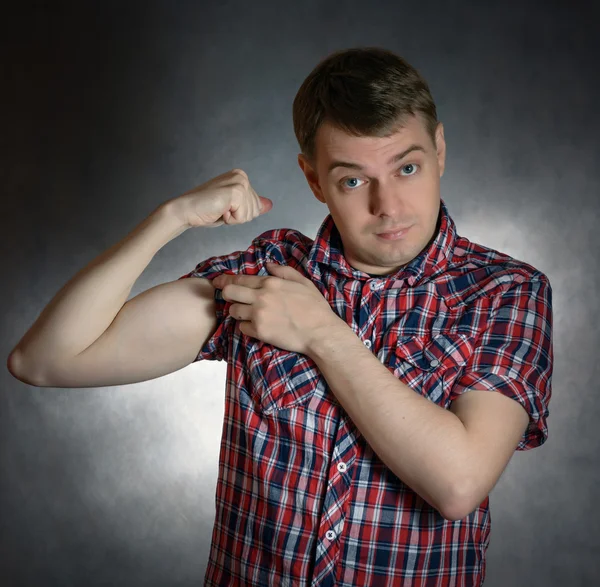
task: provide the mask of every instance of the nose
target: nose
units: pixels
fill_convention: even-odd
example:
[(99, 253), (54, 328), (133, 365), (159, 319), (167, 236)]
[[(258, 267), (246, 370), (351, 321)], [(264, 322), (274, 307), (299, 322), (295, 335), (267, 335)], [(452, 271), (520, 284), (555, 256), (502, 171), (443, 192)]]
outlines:
[(394, 218), (402, 217), (401, 210), (402, 205), (398, 187), (391, 184), (384, 184), (380, 182), (373, 182), (370, 194), (370, 213), (376, 216), (388, 216)]

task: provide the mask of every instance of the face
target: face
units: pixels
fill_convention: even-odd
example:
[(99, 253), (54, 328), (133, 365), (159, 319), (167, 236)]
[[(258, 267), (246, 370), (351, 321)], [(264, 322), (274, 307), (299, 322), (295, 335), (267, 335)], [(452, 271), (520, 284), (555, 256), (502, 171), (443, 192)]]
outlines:
[[(361, 137), (352, 136), (326, 122), (321, 125), (316, 136), (316, 160), (313, 168), (302, 153), (298, 157), (298, 161), (316, 198), (327, 206), (340, 234), (346, 260), (355, 269), (377, 275), (393, 274), (413, 259), (435, 239), (440, 205), (440, 179), (443, 174), (445, 162), (445, 144), (442, 124), (438, 123), (435, 146), (431, 140), (420, 117), (411, 116), (397, 133), (387, 138)], [(384, 238), (381, 233), (407, 228), (406, 232), (397, 238)]]

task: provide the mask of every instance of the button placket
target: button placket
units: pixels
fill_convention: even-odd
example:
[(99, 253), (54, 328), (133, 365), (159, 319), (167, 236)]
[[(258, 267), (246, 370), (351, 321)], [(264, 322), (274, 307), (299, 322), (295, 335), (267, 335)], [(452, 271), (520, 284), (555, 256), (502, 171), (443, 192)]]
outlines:
[[(371, 292), (375, 292), (381, 289), (384, 284), (383, 280), (379, 279), (373, 279), (368, 282), (368, 287)], [(371, 349), (373, 345), (372, 341), (369, 339), (363, 341), (364, 347)], [(359, 332), (362, 328), (363, 324), (360, 323), (358, 324)], [(363, 299), (363, 301), (358, 303), (367, 303), (366, 299)], [(375, 328), (373, 328), (373, 332), (372, 336), (375, 336)]]
[(335, 436), (336, 440), (331, 460), (331, 466), (327, 489), (323, 503), (321, 517), (321, 522), (316, 551), (314, 571), (315, 575), (321, 572), (329, 564), (333, 561), (334, 566), (338, 564), (340, 543), (337, 538), (342, 536), (345, 520), (347, 504), (350, 494), (351, 479), (349, 474), (338, 474), (347, 471), (353, 466), (356, 455), (356, 436), (348, 427), (349, 423), (348, 415), (340, 414), (340, 422)]

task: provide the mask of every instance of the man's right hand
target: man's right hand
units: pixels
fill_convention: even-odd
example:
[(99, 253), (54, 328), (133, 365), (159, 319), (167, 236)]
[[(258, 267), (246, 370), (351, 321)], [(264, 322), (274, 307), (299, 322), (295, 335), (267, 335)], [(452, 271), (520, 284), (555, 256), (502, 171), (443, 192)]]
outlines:
[(217, 227), (225, 224), (229, 225), (240, 224), (251, 221), (258, 216), (271, 210), (274, 203), (269, 199), (258, 195), (252, 187), (247, 174), (242, 169), (233, 169), (165, 203), (186, 228), (197, 227)]

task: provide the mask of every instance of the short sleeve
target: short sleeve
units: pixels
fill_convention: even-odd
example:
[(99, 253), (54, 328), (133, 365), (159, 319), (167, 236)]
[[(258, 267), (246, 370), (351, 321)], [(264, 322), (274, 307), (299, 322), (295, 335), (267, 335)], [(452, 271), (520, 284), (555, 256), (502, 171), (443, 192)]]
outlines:
[[(236, 275), (242, 273), (248, 275), (268, 274), (264, 268), (265, 264), (264, 252), (259, 240), (255, 239), (248, 249), (241, 251), (237, 251), (225, 256), (213, 256), (197, 264), (194, 270), (180, 277), (179, 279), (192, 278), (205, 278), (211, 280), (224, 273)], [(217, 322), (217, 328), (201, 349), (193, 362), (204, 360), (216, 360), (220, 361), (228, 359), (231, 347), (231, 343), (235, 321), (229, 314), (231, 303), (224, 300), (221, 289), (214, 288), (214, 298)]]
[(553, 365), (552, 318), (552, 291), (550, 283), (544, 275), (543, 279), (528, 280), (506, 290), (490, 312), (490, 317), (473, 353), (466, 364), (462, 375), (451, 390), (451, 401), (470, 389), (485, 389), (501, 393), (519, 402), (526, 410), (529, 416), (529, 426), (520, 440), (516, 450), (522, 451), (541, 446), (548, 437), (547, 419), (549, 414)]

